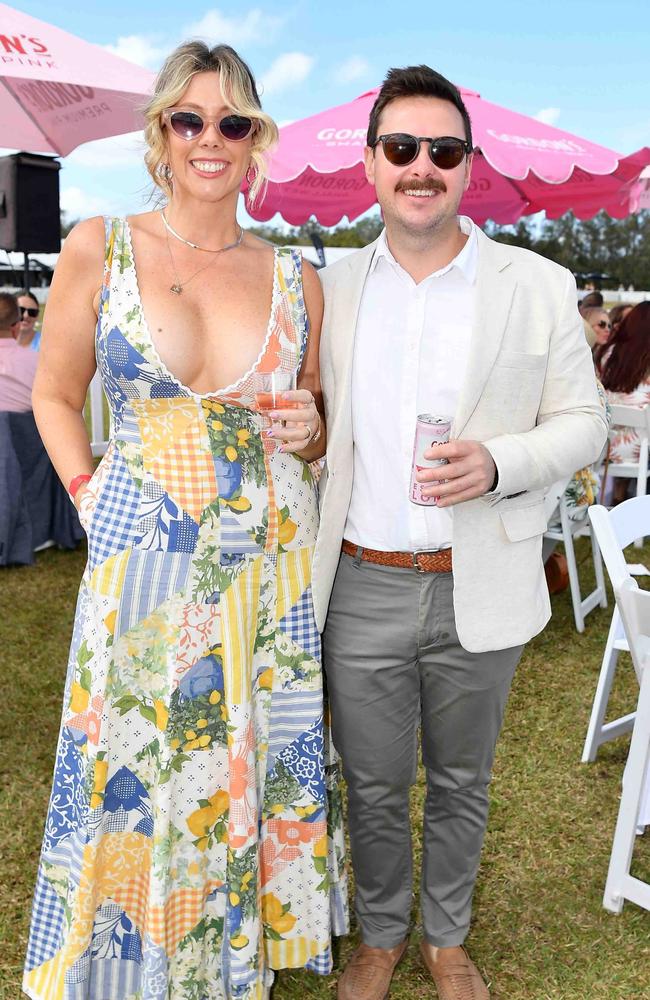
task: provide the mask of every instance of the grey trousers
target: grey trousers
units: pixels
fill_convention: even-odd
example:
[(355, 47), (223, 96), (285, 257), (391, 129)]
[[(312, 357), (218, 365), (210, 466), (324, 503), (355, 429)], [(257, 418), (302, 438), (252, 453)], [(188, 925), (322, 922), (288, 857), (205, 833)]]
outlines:
[(421, 725), (422, 756), (428, 778), (423, 821), (423, 855), (421, 881), (421, 911), (425, 938), (436, 947), (460, 945), (469, 931), (471, 902), (488, 815), (488, 788), (495, 747), (514, 671), (523, 647), (476, 654), (465, 651), (458, 642), (452, 603), (452, 576), (375, 565), (342, 554), (336, 576), (324, 637), (324, 661), (335, 745), (341, 755), (348, 792), (348, 820), (356, 887), (355, 908), (364, 943), (372, 947), (393, 948), (409, 933), (412, 903), (412, 852), (408, 789), (416, 777), (418, 729)]

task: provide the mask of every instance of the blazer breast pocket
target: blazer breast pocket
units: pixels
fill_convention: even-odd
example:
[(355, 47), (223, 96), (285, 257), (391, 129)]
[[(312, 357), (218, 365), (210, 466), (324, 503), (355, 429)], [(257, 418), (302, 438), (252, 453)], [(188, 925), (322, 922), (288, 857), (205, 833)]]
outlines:
[(545, 378), (547, 360), (547, 356), (507, 350), (502, 350), (498, 355), (487, 382), (483, 395), (483, 403), (495, 414), (504, 415), (504, 407), (507, 414), (507, 429), (513, 433), (527, 429), (531, 426), (537, 412)]

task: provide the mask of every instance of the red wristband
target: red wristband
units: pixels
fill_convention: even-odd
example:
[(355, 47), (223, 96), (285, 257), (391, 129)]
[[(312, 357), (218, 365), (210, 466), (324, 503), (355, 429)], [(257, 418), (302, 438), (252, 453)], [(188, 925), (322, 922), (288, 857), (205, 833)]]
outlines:
[(72, 479), (69, 485), (68, 492), (70, 497), (74, 500), (76, 494), (81, 486), (91, 480), (92, 476), (87, 474), (81, 474)]

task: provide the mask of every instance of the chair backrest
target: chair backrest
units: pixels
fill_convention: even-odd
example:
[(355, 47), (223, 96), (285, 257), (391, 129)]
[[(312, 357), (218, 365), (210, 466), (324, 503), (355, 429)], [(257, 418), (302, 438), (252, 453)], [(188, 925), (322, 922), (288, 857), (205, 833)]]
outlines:
[(650, 591), (641, 590), (635, 580), (628, 578), (615, 592), (617, 603), (625, 631), (636, 674), (640, 683), (643, 670), (650, 664)]
[(629, 545), (638, 538), (650, 533), (650, 494), (627, 500), (610, 510), (601, 505), (594, 505), (589, 508), (589, 514), (610, 579), (615, 590), (622, 585), (623, 581), (630, 576), (623, 551)]
[(637, 407), (624, 405), (612, 404), (611, 406), (612, 426), (619, 426), (629, 427), (641, 430), (643, 436), (650, 436), (650, 405), (647, 404), (642, 407)]

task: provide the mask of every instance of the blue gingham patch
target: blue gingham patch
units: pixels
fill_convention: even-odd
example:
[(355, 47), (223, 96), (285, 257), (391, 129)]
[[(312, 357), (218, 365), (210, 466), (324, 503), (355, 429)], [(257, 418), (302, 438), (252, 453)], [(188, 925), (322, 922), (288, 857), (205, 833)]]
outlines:
[(139, 492), (121, 455), (116, 451), (98, 501), (93, 511), (88, 536), (88, 564), (91, 571), (115, 554), (129, 547), (133, 540), (139, 501)]
[(321, 953), (308, 961), (305, 968), (310, 971), (320, 975), (328, 975), (332, 972), (333, 964), (331, 949), (329, 946)]
[(33, 903), (31, 929), (25, 968), (28, 972), (53, 958), (61, 946), (64, 923), (64, 908), (56, 893), (43, 873), (39, 870)]
[(280, 630), (284, 633), (299, 647), (309, 653), (314, 660), (321, 662), (321, 641), (314, 615), (311, 586), (308, 586), (296, 603), (279, 623)]

